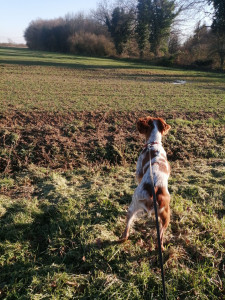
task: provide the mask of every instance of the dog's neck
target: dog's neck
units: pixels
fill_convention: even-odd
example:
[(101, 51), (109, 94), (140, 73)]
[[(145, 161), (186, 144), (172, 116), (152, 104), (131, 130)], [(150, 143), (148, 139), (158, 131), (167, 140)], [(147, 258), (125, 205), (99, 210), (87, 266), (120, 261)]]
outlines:
[(160, 131), (159, 131), (157, 127), (154, 127), (154, 128), (151, 133), (149, 137), (147, 138), (146, 139), (146, 144), (161, 144), (162, 139), (162, 135)]

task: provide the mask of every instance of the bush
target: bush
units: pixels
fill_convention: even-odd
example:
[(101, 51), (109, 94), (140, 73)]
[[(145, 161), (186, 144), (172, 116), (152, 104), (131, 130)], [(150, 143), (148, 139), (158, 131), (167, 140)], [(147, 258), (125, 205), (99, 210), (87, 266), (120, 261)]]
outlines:
[(112, 42), (103, 35), (97, 35), (92, 33), (84, 32), (75, 33), (75, 34), (69, 38), (70, 52), (74, 54), (84, 55), (95, 56), (109, 56), (114, 54), (114, 46)]
[(211, 68), (213, 64), (213, 60), (211, 59), (199, 59), (193, 62), (194, 67), (195, 66), (200, 67)]
[(169, 57), (163, 57), (157, 60), (156, 63), (158, 66), (170, 67), (174, 65), (175, 57), (176, 56), (171, 56)]
[(77, 54), (95, 56), (99, 56), (112, 55), (114, 47), (110, 40), (107, 28), (96, 20), (84, 16), (80, 14), (73, 16), (68, 15), (64, 18), (60, 18), (51, 20), (43, 20), (39, 19), (31, 22), (25, 31), (24, 36), (28, 47), (33, 50), (40, 50), (66, 53), (70, 52)]

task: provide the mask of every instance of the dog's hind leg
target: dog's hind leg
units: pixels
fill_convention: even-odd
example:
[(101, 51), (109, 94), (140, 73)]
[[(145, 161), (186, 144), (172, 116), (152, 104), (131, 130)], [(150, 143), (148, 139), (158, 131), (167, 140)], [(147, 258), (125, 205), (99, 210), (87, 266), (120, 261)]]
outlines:
[(164, 212), (159, 213), (160, 219), (160, 238), (161, 246), (162, 250), (164, 250), (163, 241), (164, 237), (164, 233), (168, 226), (170, 221), (170, 207), (168, 206), (162, 211)]

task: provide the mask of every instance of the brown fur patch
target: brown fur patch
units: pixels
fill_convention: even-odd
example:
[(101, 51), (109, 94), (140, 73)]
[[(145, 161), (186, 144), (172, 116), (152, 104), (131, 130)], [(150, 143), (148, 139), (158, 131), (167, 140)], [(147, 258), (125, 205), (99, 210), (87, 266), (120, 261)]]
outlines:
[[(146, 165), (147, 161), (148, 163), (150, 158), (149, 151), (147, 151), (145, 156), (142, 161), (142, 168)], [(155, 158), (157, 156), (157, 152), (159, 151), (151, 150), (151, 159)]]
[(156, 120), (157, 120), (157, 126), (162, 135), (166, 135), (170, 129), (172, 127), (166, 123), (164, 119), (160, 118), (156, 118), (149, 116), (146, 117), (138, 119), (137, 124), (137, 128), (140, 133), (145, 135), (147, 140), (150, 135), (153, 128), (153, 121)]
[[(150, 156), (149, 158), (149, 152), (150, 151), (146, 152), (146, 154), (142, 161), (142, 166), (143, 174), (145, 174), (149, 167), (149, 165), (145, 166), (149, 160)], [(151, 159), (155, 158), (157, 156), (157, 152), (159, 151), (151, 150)]]
[(164, 173), (168, 174), (169, 172), (168, 167), (167, 169), (167, 164), (163, 163), (159, 163), (159, 170)]
[[(157, 202), (159, 206), (160, 209), (164, 207), (165, 207), (165, 212), (169, 211), (168, 210), (169, 205), (170, 201), (170, 196), (166, 188), (164, 187), (155, 187), (154, 189), (155, 191)], [(153, 197), (151, 184), (150, 183), (146, 183), (143, 185), (143, 189), (147, 191), (151, 200), (152, 200)]]
[(157, 200), (160, 208), (164, 207), (166, 208), (169, 204), (170, 200), (170, 196), (166, 188), (164, 187), (158, 187), (157, 191), (156, 192)]
[(138, 130), (141, 134), (150, 135), (151, 131), (153, 128), (152, 124), (153, 120), (154, 119), (150, 117), (146, 117), (144, 118), (140, 118), (137, 122), (137, 128)]
[(168, 162), (169, 161), (166, 161), (161, 159), (157, 162), (159, 165), (159, 171), (164, 172), (162, 173), (170, 174), (170, 166)]
[(144, 183), (143, 188), (143, 189), (147, 191), (150, 197), (152, 198), (153, 194), (152, 196), (152, 189), (151, 184), (147, 183)]
[(170, 129), (172, 127), (166, 123), (164, 119), (160, 118), (157, 118), (158, 127), (159, 131), (163, 134), (161, 135), (166, 135)]

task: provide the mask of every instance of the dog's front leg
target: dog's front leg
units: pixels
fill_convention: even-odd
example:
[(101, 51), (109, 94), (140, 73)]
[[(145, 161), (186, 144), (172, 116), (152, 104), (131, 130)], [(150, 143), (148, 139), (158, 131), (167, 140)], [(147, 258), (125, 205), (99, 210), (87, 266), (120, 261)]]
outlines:
[(130, 228), (138, 210), (134, 202), (134, 196), (131, 204), (128, 210), (127, 214), (126, 223), (126, 227), (124, 231), (122, 236), (119, 241), (122, 242), (126, 241), (127, 240), (129, 236)]
[(136, 215), (132, 212), (131, 212), (128, 210), (126, 223), (126, 227), (120, 240), (122, 242), (127, 240), (129, 236), (130, 228), (133, 220), (135, 216)]

